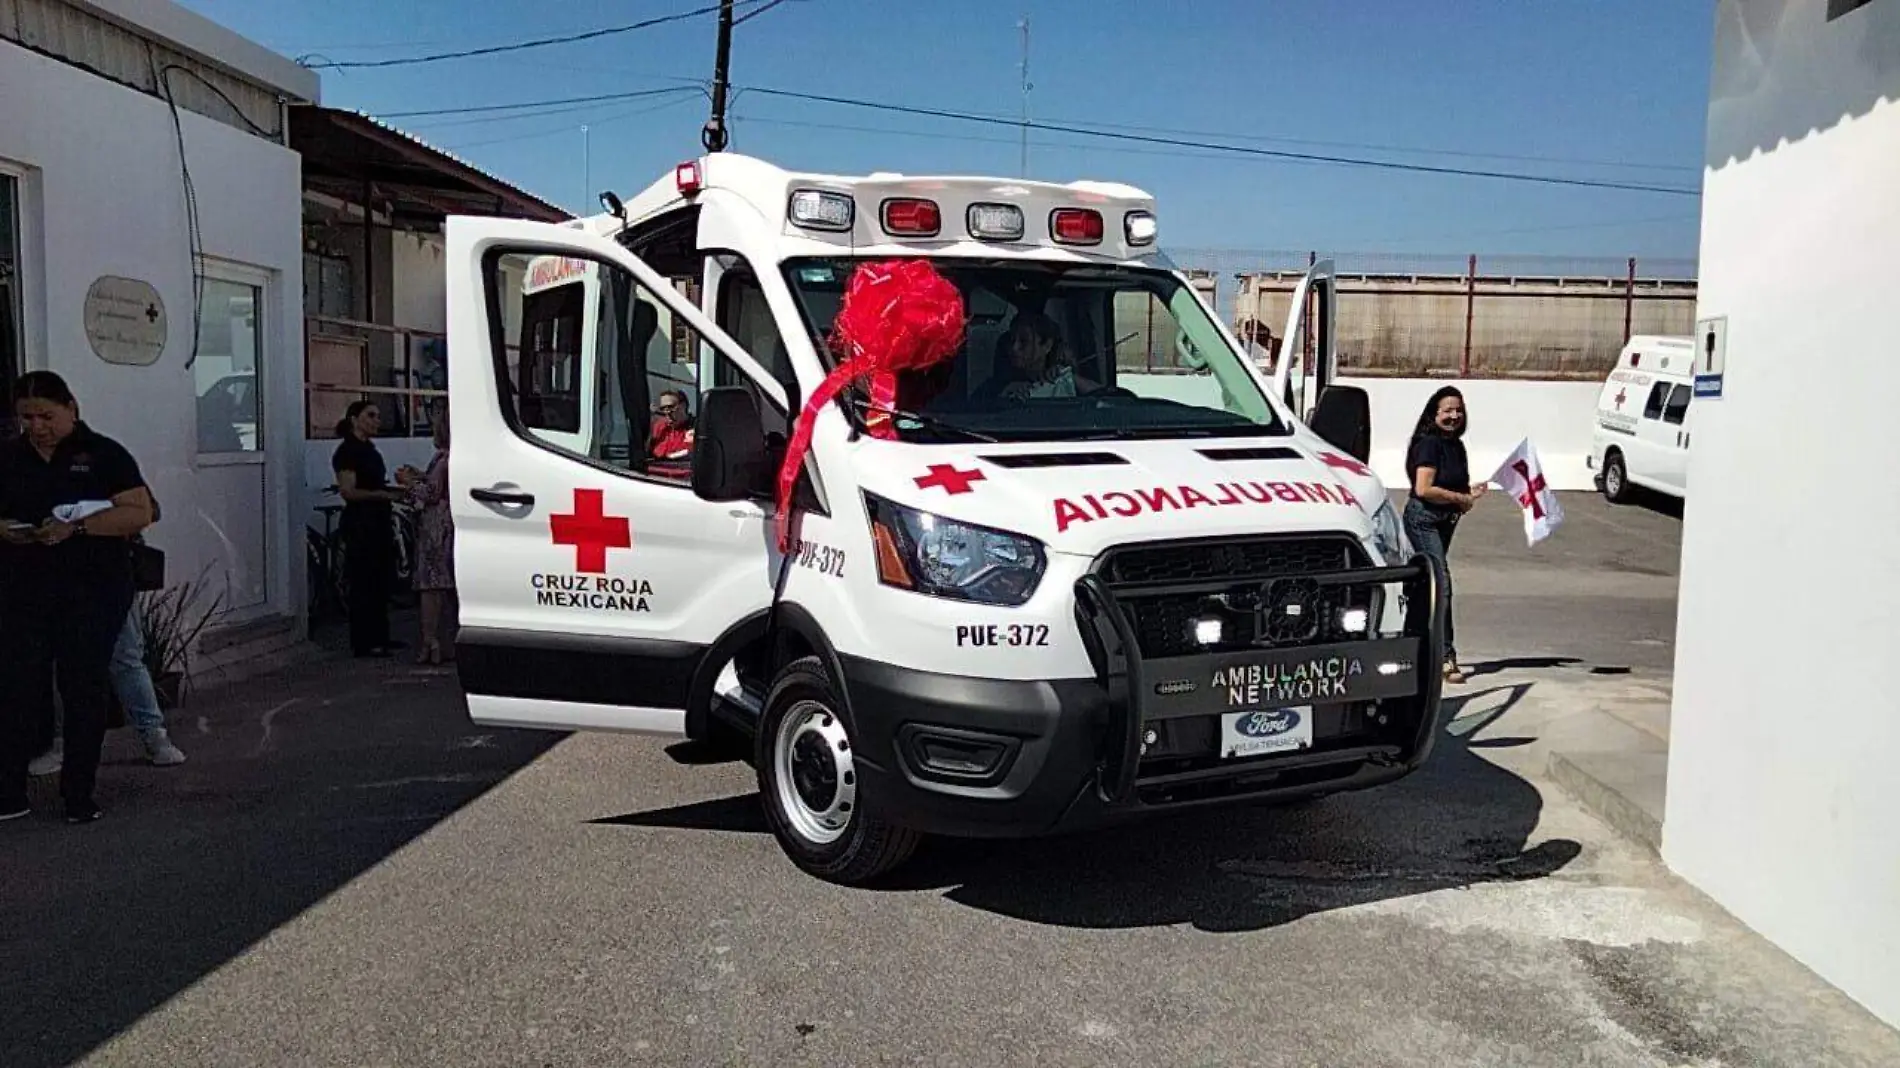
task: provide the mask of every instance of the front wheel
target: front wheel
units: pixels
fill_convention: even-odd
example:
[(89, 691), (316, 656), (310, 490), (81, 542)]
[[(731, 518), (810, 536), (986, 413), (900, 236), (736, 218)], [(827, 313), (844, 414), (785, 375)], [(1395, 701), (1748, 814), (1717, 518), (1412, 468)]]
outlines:
[(1601, 484), (1604, 497), (1611, 503), (1620, 503), (1628, 499), (1629, 493), (1629, 486), (1625, 460), (1619, 451), (1612, 450), (1606, 454)]
[(845, 886), (865, 883), (897, 867), (913, 854), (921, 838), (915, 831), (885, 823), (860, 794), (853, 744), (833, 685), (818, 657), (806, 657), (790, 663), (779, 672), (767, 697), (757, 733), (756, 768), (761, 799), (774, 836), (793, 863), (811, 875)]

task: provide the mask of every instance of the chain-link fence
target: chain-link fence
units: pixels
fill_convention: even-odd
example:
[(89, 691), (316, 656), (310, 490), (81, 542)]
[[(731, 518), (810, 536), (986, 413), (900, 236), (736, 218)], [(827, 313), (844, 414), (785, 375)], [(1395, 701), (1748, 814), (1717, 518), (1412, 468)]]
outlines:
[[(1608, 372), (1627, 338), (1642, 334), (1689, 335), (1693, 331), (1696, 295), (1695, 262), (1687, 260), (1177, 249), (1169, 253), (1243, 340), (1254, 342), (1260, 355), (1278, 353), (1295, 287), (1313, 262), (1333, 260), (1338, 294), (1335, 322), (1342, 373), (1364, 376), (1559, 379), (1597, 379)], [(1295, 340), (1310, 352), (1310, 335)]]

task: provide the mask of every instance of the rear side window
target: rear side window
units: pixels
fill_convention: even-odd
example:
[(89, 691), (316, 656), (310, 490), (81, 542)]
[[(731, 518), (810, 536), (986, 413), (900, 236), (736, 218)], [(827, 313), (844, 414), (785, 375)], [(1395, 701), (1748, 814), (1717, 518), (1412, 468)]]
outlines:
[(529, 429), (571, 433), (581, 430), (581, 373), (583, 286), (579, 281), (527, 297), (523, 304), (518, 355), (511, 373), (520, 422)]
[(1683, 424), (1693, 391), (1688, 385), (1678, 384), (1671, 389), (1665, 405), (1662, 418), (1667, 424)]
[(1670, 383), (1664, 382), (1657, 382), (1653, 387), (1647, 401), (1644, 412), (1644, 417), (1650, 419), (1658, 419), (1663, 415), (1671, 389)]

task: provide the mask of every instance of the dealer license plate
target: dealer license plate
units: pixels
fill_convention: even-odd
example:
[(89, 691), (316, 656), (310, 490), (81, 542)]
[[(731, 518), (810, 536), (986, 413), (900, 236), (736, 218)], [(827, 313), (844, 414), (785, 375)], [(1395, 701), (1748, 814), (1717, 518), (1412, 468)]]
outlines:
[(1244, 757), (1306, 749), (1313, 745), (1313, 719), (1311, 705), (1230, 713), (1222, 715), (1221, 754), (1223, 758)]

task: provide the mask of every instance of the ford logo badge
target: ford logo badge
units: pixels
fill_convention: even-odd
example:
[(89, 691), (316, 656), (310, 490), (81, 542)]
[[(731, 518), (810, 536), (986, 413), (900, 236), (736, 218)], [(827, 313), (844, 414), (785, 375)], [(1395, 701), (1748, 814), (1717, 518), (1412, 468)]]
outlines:
[(1301, 724), (1300, 712), (1293, 709), (1254, 712), (1241, 718), (1236, 725), (1239, 732), (1249, 737), (1260, 738), (1274, 737), (1294, 730)]

